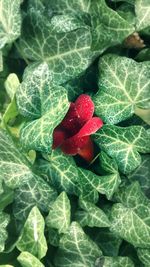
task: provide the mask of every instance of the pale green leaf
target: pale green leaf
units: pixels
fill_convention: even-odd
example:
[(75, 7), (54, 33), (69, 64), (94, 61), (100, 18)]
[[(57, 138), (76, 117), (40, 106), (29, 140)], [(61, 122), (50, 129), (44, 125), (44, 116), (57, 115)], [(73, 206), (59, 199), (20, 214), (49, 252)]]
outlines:
[(14, 267), (11, 265), (0, 265), (0, 267)]
[(47, 217), (46, 222), (47, 226), (50, 228), (58, 229), (58, 232), (61, 233), (65, 233), (69, 227), (70, 226), (71, 214), (71, 209), (70, 202), (68, 198), (66, 193), (64, 192), (62, 192), (57, 198), (51, 207), (51, 208)]
[(53, 83), (61, 84), (80, 74), (84, 70), (89, 66), (93, 57), (93, 54), (90, 49), (91, 45), (91, 34), (89, 29), (83, 28), (78, 29), (73, 31), (67, 32), (62, 33), (56, 32), (55, 28), (52, 24), (50, 18), (40, 11), (38, 13), (31, 8), (23, 22), (22, 35), (19, 41), (19, 51), (21, 51), (22, 56), (37, 63), (30, 66), (34, 68), (33, 69), (43, 62), (48, 65), (51, 75)]
[(23, 267), (44, 267), (44, 265), (34, 256), (28, 252), (25, 251), (21, 253), (17, 258), (17, 259), (21, 265)]
[(82, 227), (86, 226), (93, 227), (109, 227), (110, 225), (110, 223), (107, 216), (106, 215), (100, 208), (93, 204), (89, 202), (82, 200), (79, 201), (79, 207), (83, 210), (77, 210), (76, 214), (75, 215), (76, 220), (77, 220)]
[(61, 122), (67, 112), (69, 105), (67, 95), (67, 91), (62, 87), (58, 86), (52, 87), (51, 84), (51, 78), (47, 64), (43, 63), (36, 68), (32, 73), (25, 74), (24, 79), (17, 91), (17, 102), (18, 108), (21, 114), (26, 117), (30, 118), (30, 122), (24, 124), (21, 130), (21, 141), (24, 146), (29, 149), (37, 150), (46, 152), (50, 152), (51, 150), (53, 139), (53, 131), (56, 126)]
[(149, 198), (150, 192), (150, 156), (148, 155), (143, 155), (142, 157), (142, 161), (140, 165), (130, 174), (129, 173), (128, 178), (132, 181), (138, 181), (140, 184), (141, 188)]
[(59, 191), (64, 191), (68, 193), (69, 194), (73, 194), (77, 195), (79, 194), (78, 181), (78, 169), (73, 158), (68, 155), (66, 155), (62, 152), (57, 149), (52, 151), (51, 155), (50, 155), (46, 157), (48, 161), (47, 162), (43, 162), (40, 167), (41, 171), (42, 169), (45, 174), (47, 174), (50, 179), (50, 183)]
[(138, 250), (137, 248), (137, 253), (139, 258), (144, 265), (145, 267), (149, 267), (150, 265), (150, 249), (145, 249), (139, 248)]
[(5, 82), (5, 88), (9, 97), (10, 97), (11, 101), (9, 105), (8, 105), (6, 110), (3, 116), (3, 120), (4, 124), (7, 124), (8, 121), (14, 118), (18, 115), (18, 111), (17, 109), (15, 95), (16, 91), (20, 84), (20, 83), (16, 74), (12, 73), (10, 73)]
[(100, 74), (99, 85), (99, 90), (93, 99), (95, 106), (95, 110), (96, 114), (102, 118), (105, 122), (111, 124), (115, 124), (128, 118), (132, 116), (135, 112), (136, 107), (146, 108), (150, 108), (150, 101), (149, 90), (150, 86), (149, 71), (149, 65), (145, 62), (138, 63), (131, 59), (110, 54), (103, 57), (102, 58), (99, 63), (99, 70)]
[(111, 198), (116, 190), (117, 190), (120, 183), (121, 182), (119, 174), (117, 173), (112, 174), (103, 176), (99, 176), (95, 174), (88, 170), (83, 170), (85, 169), (78, 168), (79, 178), (79, 182), (81, 189), (81, 197), (86, 201), (92, 202), (96, 203), (98, 200), (98, 193), (105, 194), (109, 200)]
[(58, 33), (63, 33), (68, 32), (79, 29), (80, 28), (84, 26), (85, 27), (84, 23), (77, 17), (70, 14), (63, 14), (65, 15), (61, 15), (53, 16), (51, 20), (51, 23), (53, 27), (54, 31), (56, 31)]
[(108, 7), (105, 1), (106, 0), (96, 0), (92, 2), (91, 7), (91, 11), (90, 11), (92, 18), (92, 24), (93, 28), (92, 37), (93, 38), (92, 42), (92, 46), (93, 50), (99, 50), (102, 52), (101, 53), (109, 47), (114, 45), (121, 44), (125, 38), (131, 34), (133, 31), (134, 33), (134, 28), (132, 24), (128, 23), (128, 21), (123, 18), (114, 10)]
[(44, 257), (47, 251), (47, 245), (46, 240), (44, 234), (44, 228), (45, 226), (44, 219), (41, 214), (37, 207), (33, 207), (26, 221), (24, 226), (20, 237), (17, 243), (17, 247), (21, 252), (26, 251), (32, 254), (36, 257), (40, 259)]
[(146, 27), (150, 26), (150, 4), (149, 0), (136, 0), (135, 3), (136, 22), (136, 29), (139, 31), (146, 28)]
[(4, 251), (5, 246), (5, 242), (8, 236), (6, 229), (7, 226), (10, 221), (10, 216), (7, 214), (1, 211), (0, 212), (0, 252)]
[(134, 267), (134, 265), (131, 259), (127, 257), (103, 257), (99, 259), (98, 259), (96, 263), (96, 267), (98, 267), (102, 265), (100, 265), (103, 261), (103, 265), (102, 266), (105, 267), (111, 267), (109, 266), (114, 267)]
[(122, 127), (110, 125), (104, 125), (103, 128), (94, 135), (96, 143), (110, 156), (114, 159), (115, 159), (117, 163), (120, 170), (124, 173), (129, 173), (139, 166), (141, 162), (141, 158), (139, 152), (144, 153), (149, 153), (150, 151), (150, 140), (146, 131), (143, 127), (139, 126)]
[(121, 202), (120, 203), (114, 204), (111, 213), (111, 229), (114, 233), (127, 241), (136, 247), (146, 248), (150, 248), (150, 202), (142, 192), (138, 183), (136, 182), (125, 188), (123, 188), (117, 194), (117, 202)]
[(12, 0), (14, 1), (8, 0), (0, 0), (0, 50), (5, 44), (10, 43), (11, 43), (14, 41), (20, 36), (21, 30), (21, 22), (20, 3), (21, 3), (20, 0)]
[(70, 228), (66, 234), (61, 238), (59, 248), (55, 258), (55, 263), (56, 267), (86, 267), (93, 267), (95, 263), (96, 259), (102, 255), (101, 251), (95, 243), (91, 240), (89, 238), (84, 232), (80, 226), (77, 222), (73, 222), (70, 227)]
[(10, 73), (5, 82), (5, 88), (7, 93), (11, 100), (13, 100), (18, 87), (19, 87), (20, 83), (18, 78), (16, 74), (14, 73)]
[(12, 188), (16, 188), (22, 184), (33, 178), (34, 175), (32, 171), (31, 172), (31, 167), (29, 163), (21, 153), (15, 145), (11, 138), (6, 131), (2, 130), (0, 130), (0, 168), (1, 170), (0, 175), (0, 179), (5, 180), (5, 184), (9, 187)]
[(17, 189), (16, 188), (15, 193), (13, 207), (14, 214), (17, 219), (22, 221), (23, 220), (27, 217), (31, 209), (35, 206), (37, 206), (41, 211), (48, 212), (52, 204), (56, 198), (57, 197), (57, 193), (56, 192), (48, 183), (38, 176), (33, 176), (35, 177), (31, 179), (26, 183), (22, 185)]

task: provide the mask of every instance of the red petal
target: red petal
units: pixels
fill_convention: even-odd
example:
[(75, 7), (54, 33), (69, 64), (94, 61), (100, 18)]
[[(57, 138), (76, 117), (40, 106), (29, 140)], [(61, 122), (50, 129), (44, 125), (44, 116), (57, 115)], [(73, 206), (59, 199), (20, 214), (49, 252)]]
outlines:
[(78, 154), (87, 161), (90, 162), (93, 160), (94, 156), (94, 150), (93, 143), (90, 137), (89, 137), (88, 141), (84, 147), (79, 150)]
[(60, 126), (64, 128), (64, 129), (68, 131), (69, 136), (75, 135), (80, 129), (82, 126), (78, 117), (77, 111), (74, 103), (71, 103), (70, 106), (69, 110), (62, 122), (61, 122)]
[(85, 123), (87, 121), (91, 118), (92, 118), (94, 111), (94, 105), (93, 101), (92, 101), (90, 96), (85, 94), (81, 94), (77, 99), (75, 102), (75, 106), (77, 111), (77, 113), (81, 121)]
[(87, 136), (83, 137), (79, 137), (76, 135), (70, 138), (65, 141), (64, 142), (61, 147), (62, 151), (66, 154), (72, 155), (76, 155), (79, 151), (79, 150), (85, 146), (88, 141), (89, 137)]
[(53, 144), (52, 148), (55, 149), (61, 145), (67, 137), (66, 132), (64, 131), (59, 127), (55, 128), (55, 129), (53, 133)]
[(103, 122), (100, 118), (96, 117), (91, 118), (88, 122), (87, 121), (78, 133), (78, 136), (81, 137), (88, 136), (94, 133), (103, 126)]

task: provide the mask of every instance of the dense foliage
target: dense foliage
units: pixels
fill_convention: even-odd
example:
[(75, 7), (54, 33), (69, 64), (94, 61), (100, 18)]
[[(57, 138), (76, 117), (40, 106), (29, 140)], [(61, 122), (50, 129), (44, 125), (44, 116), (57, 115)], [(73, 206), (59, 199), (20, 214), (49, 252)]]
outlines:
[[(132, 267), (150, 267), (150, 155), (150, 87), (150, 0), (145, 0), (0, 0), (0, 186), (0, 267)], [(77, 116), (67, 115), (68, 120), (64, 127), (64, 119), (69, 109), (71, 103), (77, 106), (77, 100), (83, 94), (92, 100), (92, 113), (86, 120), (82, 119), (77, 131), (71, 131), (78, 122)], [(66, 129), (67, 141), (62, 149), (54, 147), (53, 137), (58, 125)], [(76, 139), (86, 137), (94, 154), (79, 153), (80, 145), (75, 145)], [(85, 115), (85, 101), (79, 104), (80, 118)], [(68, 122), (76, 117), (73, 123)], [(94, 108), (96, 113), (92, 119)], [(88, 124), (90, 119), (94, 124)], [(90, 112), (87, 105), (86, 112)]]

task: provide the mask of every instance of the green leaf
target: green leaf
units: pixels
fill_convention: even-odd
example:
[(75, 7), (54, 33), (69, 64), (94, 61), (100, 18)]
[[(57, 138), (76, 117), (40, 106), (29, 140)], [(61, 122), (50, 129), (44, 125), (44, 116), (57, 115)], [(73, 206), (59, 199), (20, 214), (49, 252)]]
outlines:
[(60, 234), (59, 235), (58, 230), (52, 228), (48, 228), (48, 240), (49, 244), (50, 244), (55, 247), (58, 247), (59, 246), (59, 242), (61, 237), (63, 234)]
[(89, 239), (87, 235), (85, 234), (80, 226), (77, 222), (73, 222), (70, 227), (70, 228), (66, 234), (61, 238), (59, 248), (55, 258), (55, 263), (57, 267), (73, 267), (77, 266), (84, 267), (93, 267), (96, 260), (102, 254), (101, 251), (93, 241)]
[[(50, 3), (50, 5), (53, 9), (54, 10), (59, 13), (61, 12), (64, 13), (79, 13), (80, 11), (88, 13), (90, 8), (91, 0), (74, 0), (70, 1), (62, 0), (51, 0)], [(49, 2), (48, 3), (49, 5)]]
[(7, 239), (8, 235), (6, 229), (7, 226), (10, 220), (10, 216), (7, 214), (1, 211), (0, 212), (0, 252), (4, 251), (5, 246), (5, 242)]
[(110, 256), (114, 257), (118, 256), (120, 246), (122, 242), (122, 239), (113, 233), (107, 228), (101, 228), (97, 229), (97, 227), (95, 231), (95, 229), (92, 229), (92, 231), (88, 232), (89, 235), (92, 239), (100, 248), (105, 256)]
[(149, 0), (137, 0), (135, 1), (135, 5), (136, 21), (136, 29), (139, 31), (146, 28), (146, 27), (150, 26), (150, 18), (149, 13), (150, 15), (150, 9)]
[(14, 267), (11, 265), (0, 265), (0, 267)]
[(65, 15), (61, 15), (53, 16), (51, 20), (51, 23), (53, 27), (54, 31), (56, 31), (58, 33), (63, 33), (68, 32), (79, 29), (84, 26), (85, 28), (85, 24), (77, 17), (70, 14), (63, 14)]
[(14, 191), (10, 189), (5, 186), (3, 186), (3, 192), (0, 196), (0, 210), (4, 210), (6, 206), (13, 202), (14, 198)]
[(92, 49), (95, 50), (99, 50), (102, 52), (101, 53), (109, 47), (122, 43), (124, 39), (128, 36), (133, 32), (134, 32), (134, 28), (132, 24), (128, 23), (128, 21), (124, 19), (114, 10), (108, 7), (105, 1), (106, 0), (95, 0), (91, 5), (91, 11), (90, 11), (92, 18), (92, 25), (93, 29), (92, 34)]
[(95, 205), (89, 202), (83, 201), (85, 200), (80, 200), (79, 203), (79, 207), (83, 210), (77, 210), (76, 214), (75, 215), (76, 220), (77, 220), (82, 227), (86, 226), (93, 227), (109, 227), (110, 225), (110, 223), (107, 216), (106, 215), (102, 210)]
[(142, 192), (138, 183), (139, 182), (136, 182), (125, 188), (121, 188), (123, 189), (115, 195), (117, 195), (117, 202), (121, 202), (120, 203), (114, 204), (111, 213), (111, 231), (112, 231), (117, 235), (124, 239), (136, 247), (145, 248), (150, 248), (150, 202)]
[(104, 151), (101, 151), (99, 158), (100, 159), (100, 163), (102, 167), (106, 172), (111, 173), (117, 173), (118, 171), (118, 167), (116, 161), (108, 156)]
[(139, 126), (122, 127), (105, 125), (103, 128), (94, 135), (96, 143), (110, 156), (115, 159), (118, 165), (118, 167), (123, 173), (127, 174), (134, 170), (135, 168), (139, 166), (141, 162), (141, 158), (139, 154), (139, 152), (143, 153), (147, 153), (150, 152), (150, 141), (148, 135), (146, 131), (143, 127)]
[(20, 83), (16, 74), (12, 73), (10, 73), (5, 82), (5, 86), (7, 93), (11, 100), (11, 101), (6, 110), (3, 116), (3, 120), (4, 124), (7, 124), (9, 120), (13, 119), (14, 118), (18, 115), (18, 111), (17, 109), (15, 95), (16, 91), (20, 84)]
[(9, 187), (13, 189), (18, 187), (22, 184), (33, 178), (34, 174), (31, 169), (31, 167), (29, 163), (26, 159), (21, 153), (15, 145), (11, 138), (6, 131), (0, 129), (0, 168), (1, 170), (0, 175), (0, 179), (5, 180), (5, 184)]
[(15, 193), (13, 207), (14, 214), (17, 219), (22, 221), (23, 220), (27, 217), (31, 209), (35, 206), (37, 206), (40, 210), (44, 212), (48, 212), (52, 204), (56, 198), (57, 197), (57, 193), (56, 192), (48, 183), (38, 176), (36, 176), (30, 180), (26, 183), (21, 186), (17, 189), (16, 188)]
[[(130, 258), (126, 257), (103, 257), (98, 260), (100, 261), (97, 261), (97, 264), (101, 264), (99, 263), (103, 262), (103, 267), (123, 267), (121, 266), (126, 267), (134, 267), (134, 265)], [(95, 266), (99, 266), (101, 265), (97, 265)]]
[(3, 70), (3, 57), (1, 49), (0, 51), (0, 72), (4, 71)]
[(45, 156), (48, 161), (44, 163), (44, 160), (43, 162), (40, 167), (41, 167), (41, 171), (42, 169), (46, 175), (47, 174), (50, 179), (50, 183), (59, 191), (64, 191), (68, 193), (69, 194), (73, 194), (77, 195), (79, 194), (78, 181), (78, 171), (77, 167), (73, 158), (68, 155), (66, 155), (62, 152), (59, 150), (53, 150), (51, 154), (52, 155)]
[(58, 232), (61, 233), (65, 233), (69, 227), (70, 225), (71, 209), (70, 202), (68, 198), (66, 193), (64, 192), (62, 192), (57, 198), (54, 203), (51, 207), (51, 208), (47, 217), (46, 222), (47, 226), (50, 228), (58, 229)]
[(22, 233), (17, 243), (17, 247), (21, 252), (25, 251), (29, 252), (35, 256), (36, 257), (40, 259), (44, 257), (47, 251), (47, 245), (46, 240), (44, 234), (44, 225), (45, 227), (44, 219), (41, 214), (37, 207), (33, 207), (27, 219), (23, 228)]
[(150, 188), (150, 178), (149, 180), (150, 174), (150, 156), (148, 155), (143, 155), (142, 157), (142, 161), (140, 165), (130, 174), (129, 173), (128, 177), (130, 180), (131, 181), (138, 181), (141, 187), (141, 188), (146, 195), (149, 196)]
[(28, 252), (24, 251), (26, 252), (22, 252), (17, 258), (17, 259), (21, 265), (23, 267), (34, 267), (32, 266), (37, 267), (44, 267), (44, 266), (38, 259)]
[(150, 59), (150, 48), (146, 48), (144, 49), (143, 49), (140, 51), (136, 57), (136, 60), (139, 61), (149, 61)]
[(98, 193), (105, 194), (109, 200), (111, 198), (116, 190), (117, 190), (119, 185), (121, 181), (119, 176), (118, 173), (110, 174), (112, 175), (99, 176), (95, 174), (90, 171), (79, 168), (78, 167), (79, 177), (79, 182), (81, 189), (81, 197), (86, 201), (92, 202), (96, 203), (98, 200)]
[(141, 261), (144, 265), (145, 267), (149, 267), (150, 265), (150, 249), (146, 249), (138, 248), (137, 251), (138, 256)]
[(15, 1), (7, 0), (0, 0), (0, 49), (5, 46), (5, 44), (11, 43), (15, 41), (20, 35), (21, 31), (21, 23), (20, 4), (20, 0), (13, 0)]
[(21, 114), (31, 120), (22, 127), (21, 134), (21, 142), (26, 148), (46, 152), (50, 152), (51, 150), (53, 139), (53, 131), (56, 126), (61, 122), (67, 112), (69, 107), (69, 103), (67, 97), (67, 91), (62, 87), (58, 86), (52, 87), (51, 84), (51, 77), (46, 63), (43, 63), (36, 68), (32, 73), (26, 73), (23, 81), (17, 91), (17, 102), (18, 108)]
[(140, 107), (146, 109), (150, 107), (149, 86), (150, 86), (149, 75), (149, 65), (145, 62), (138, 63), (131, 59), (125, 57), (121, 57), (116, 55), (109, 54), (104, 56), (103, 56), (99, 63), (100, 80), (99, 81), (99, 90), (93, 98), (95, 106), (95, 110), (96, 114), (102, 118), (105, 122), (111, 124), (115, 124), (126, 119), (131, 117), (135, 113), (136, 107)]
[(134, 10), (134, 6), (128, 3), (124, 3), (118, 7), (117, 10), (118, 14), (124, 19), (134, 26), (136, 21), (135, 13)]
[(91, 34), (89, 29), (83, 28), (78, 29), (73, 31), (61, 33), (56, 32), (55, 28), (52, 24), (49, 18), (49, 15), (47, 16), (41, 12), (36, 12), (31, 8), (23, 22), (22, 35), (19, 41), (19, 49), (24, 57), (32, 61), (36, 62), (36, 64), (30, 65), (35, 69), (39, 65), (43, 63), (47, 64), (49, 68), (50, 73), (53, 83), (61, 84), (80, 74), (84, 70), (89, 66), (93, 57), (93, 54), (90, 49), (91, 45)]

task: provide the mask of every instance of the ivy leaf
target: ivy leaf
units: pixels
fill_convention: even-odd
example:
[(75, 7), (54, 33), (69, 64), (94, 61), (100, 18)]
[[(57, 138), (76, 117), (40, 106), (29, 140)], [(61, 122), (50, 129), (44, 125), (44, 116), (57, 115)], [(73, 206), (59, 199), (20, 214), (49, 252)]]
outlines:
[(122, 43), (124, 39), (128, 36), (133, 32), (134, 32), (134, 28), (128, 21), (124, 19), (114, 10), (108, 7), (105, 1), (103, 0), (100, 1), (96, 0), (91, 4), (91, 11), (90, 11), (92, 18), (92, 25), (93, 29), (92, 34), (92, 49), (95, 50), (99, 50), (102, 52), (101, 53), (109, 47), (112, 46)]
[(93, 57), (93, 54), (90, 49), (91, 45), (91, 35), (90, 30), (81, 26), (80, 29), (68, 32), (61, 33), (56, 31), (50, 20), (49, 15), (45, 16), (45, 13), (42, 13), (42, 11), (36, 12), (31, 8), (28, 13), (28, 15), (24, 18), (21, 38), (19, 40), (19, 50), (23, 56), (31, 61), (37, 63), (32, 65), (33, 69), (43, 62), (48, 65), (51, 76), (54, 84), (61, 84), (80, 74), (84, 70), (89, 66)]
[(51, 77), (46, 62), (37, 67), (32, 74), (26, 73), (23, 81), (17, 91), (16, 95), (18, 108), (21, 114), (31, 120), (22, 127), (21, 134), (21, 142), (26, 148), (46, 152), (50, 152), (51, 150), (53, 139), (53, 131), (56, 126), (61, 122), (67, 112), (69, 107), (69, 103), (67, 97), (67, 92), (64, 88), (59, 86), (51, 87)]
[(1, 49), (0, 51), (0, 72), (4, 71), (3, 70), (3, 57)]
[(150, 9), (149, 0), (137, 0), (135, 1), (135, 5), (136, 21), (136, 27), (138, 31), (139, 31), (146, 28), (146, 27), (150, 26), (150, 18), (149, 13), (150, 15)]
[(19, 0), (12, 1), (10, 0), (0, 0), (0, 49), (4, 47), (5, 45), (6, 44), (14, 42), (20, 35), (21, 31), (21, 20), (20, 5), (21, 1)]
[(10, 73), (5, 82), (5, 86), (7, 93), (9, 96), (11, 100), (11, 101), (6, 110), (3, 116), (3, 120), (4, 124), (7, 124), (9, 120), (13, 119), (14, 118), (18, 115), (18, 112), (16, 104), (15, 94), (18, 87), (20, 83), (19, 82), (17, 75), (13, 73)]
[(85, 200), (80, 200), (79, 203), (79, 205), (82, 210), (77, 210), (76, 214), (75, 215), (76, 220), (77, 220), (82, 227), (86, 226), (93, 227), (109, 227), (110, 225), (110, 223), (105, 213), (99, 208), (95, 205), (89, 202), (83, 201)]
[(17, 243), (17, 247), (21, 252), (26, 251), (32, 254), (39, 259), (43, 258), (45, 255), (47, 251), (47, 245), (46, 240), (44, 234), (44, 219), (41, 214), (37, 207), (33, 207), (27, 219), (23, 228), (22, 233)]
[(121, 191), (117, 193), (117, 200), (118, 204), (114, 204), (112, 209), (111, 216), (111, 230), (116, 234), (130, 243), (134, 246), (136, 247), (145, 248), (150, 248), (150, 202), (142, 192), (138, 183), (139, 182), (136, 182), (127, 187), (122, 189)]
[(10, 189), (3, 185), (3, 192), (0, 196), (0, 210), (4, 210), (6, 206), (13, 202), (14, 198), (14, 191)]
[(17, 259), (21, 265), (23, 267), (34, 267), (32, 266), (37, 267), (44, 267), (44, 265), (34, 256), (28, 252), (24, 251), (26, 252), (22, 252), (17, 258)]
[(15, 193), (13, 207), (13, 211), (16, 218), (21, 221), (26, 219), (29, 213), (34, 206), (37, 206), (40, 210), (44, 212), (48, 212), (52, 204), (56, 198), (57, 197), (57, 193), (56, 192), (48, 183), (38, 176), (35, 176), (35, 177), (31, 179), (26, 183), (22, 185), (17, 189), (16, 188)]
[(88, 13), (90, 8), (91, 0), (74, 0), (67, 2), (65, 1), (67, 0), (51, 0), (50, 5), (55, 12), (60, 13), (60, 12), (63, 13), (78, 13), (82, 11), (83, 12), (84, 12)]
[(77, 195), (79, 194), (78, 183), (78, 172), (77, 167), (73, 158), (69, 156), (58, 150), (53, 150), (51, 154), (51, 155), (46, 156), (47, 162), (42, 161), (44, 162), (40, 165), (40, 170), (42, 171), (50, 177), (50, 182), (59, 192), (64, 191), (68, 193), (69, 194), (73, 194)]
[(55, 247), (58, 247), (59, 246), (59, 242), (61, 237), (63, 234), (60, 234), (59, 235), (58, 230), (52, 228), (48, 228), (48, 240), (49, 244), (50, 244)]
[(126, 119), (131, 117), (136, 112), (136, 108), (139, 107), (146, 109), (150, 108), (149, 85), (150, 87), (149, 74), (149, 68), (146, 62), (137, 63), (132, 59), (127, 58), (109, 54), (110, 55), (103, 56), (99, 63), (100, 80), (99, 81), (99, 90), (93, 98), (95, 106), (95, 111), (97, 115), (101, 117), (106, 123), (111, 124), (115, 124)]
[(141, 187), (141, 188), (146, 195), (149, 196), (150, 190), (150, 178), (149, 180), (150, 174), (150, 159), (149, 155), (142, 155), (142, 161), (140, 165), (131, 173), (128, 176), (128, 177), (130, 180), (131, 181), (138, 181)]
[[(98, 261), (102, 262), (103, 260), (103, 267), (123, 267), (121, 266), (128, 267), (134, 267), (134, 265), (130, 258), (126, 257), (103, 257), (105, 258), (100, 258), (100, 260)], [(99, 266), (101, 265), (97, 265), (95, 266)], [(97, 264), (100, 262), (96, 261), (98, 262)]]
[(101, 130), (94, 135), (96, 143), (110, 156), (115, 159), (117, 163), (119, 168), (123, 173), (127, 174), (134, 170), (135, 168), (139, 166), (141, 162), (141, 158), (138, 152), (145, 153), (149, 153), (150, 151), (150, 143), (148, 135), (146, 131), (143, 127), (139, 126), (124, 127), (120, 127), (111, 125), (105, 125)]
[(97, 227), (95, 232), (95, 229), (90, 229), (90, 233), (88, 230), (89, 237), (90, 236), (95, 243), (99, 246), (105, 256), (110, 256), (114, 257), (118, 256), (120, 246), (122, 242), (122, 239), (121, 239), (113, 233), (107, 228), (101, 228), (97, 229)]
[(5, 184), (9, 187), (13, 189), (18, 187), (22, 184), (33, 178), (34, 174), (31, 170), (31, 166), (24, 156), (23, 156), (15, 145), (11, 138), (5, 130), (0, 129), (0, 170), (1, 168), (0, 176), (0, 180), (5, 180)]
[(57, 198), (54, 203), (51, 207), (51, 208), (47, 217), (46, 222), (47, 226), (50, 228), (58, 229), (58, 232), (61, 233), (65, 233), (69, 227), (70, 225), (71, 209), (70, 202), (68, 198), (66, 193), (64, 192), (62, 192)]
[(118, 174), (118, 166), (115, 160), (111, 158), (103, 151), (102, 150), (99, 157), (100, 163), (101, 165), (104, 170), (109, 173), (115, 173), (117, 172)]
[(150, 249), (146, 249), (138, 248), (137, 251), (138, 256), (141, 261), (144, 265), (145, 267), (149, 267), (150, 265)]
[(81, 197), (86, 201), (92, 202), (96, 203), (98, 201), (98, 197), (99, 197), (98, 193), (105, 194), (109, 200), (112, 196), (117, 189), (121, 181), (119, 176), (118, 173), (110, 174), (112, 175), (99, 176), (95, 174), (88, 170), (83, 170), (85, 169), (78, 168), (79, 178), (79, 184), (81, 188)]
[(0, 212), (0, 252), (4, 251), (5, 246), (5, 242), (8, 236), (7, 233), (6, 228), (10, 220), (10, 216), (7, 214), (1, 211)]
[(73, 266), (88, 267), (93, 267), (95, 262), (98, 257), (102, 255), (101, 251), (95, 243), (91, 240), (89, 238), (84, 232), (80, 226), (77, 222), (73, 222), (70, 227), (70, 228), (66, 234), (61, 238), (59, 248), (55, 258), (55, 263), (57, 267), (64, 267), (68, 266), (69, 267)]
[(63, 15), (57, 15), (52, 17), (51, 22), (52, 25), (55, 32), (56, 31), (58, 33), (63, 33), (68, 32), (79, 29), (84, 26), (86, 25), (78, 18), (79, 17), (74, 16), (71, 14), (65, 14)]

